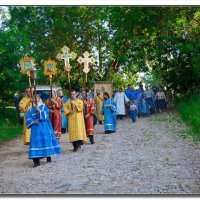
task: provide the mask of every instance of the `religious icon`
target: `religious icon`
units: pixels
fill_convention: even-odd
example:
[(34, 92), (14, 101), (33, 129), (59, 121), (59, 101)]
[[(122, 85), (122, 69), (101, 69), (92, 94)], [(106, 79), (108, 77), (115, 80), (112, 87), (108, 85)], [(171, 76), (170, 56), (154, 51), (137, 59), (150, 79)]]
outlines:
[(54, 70), (54, 64), (46, 64), (47, 70), (47, 72), (53, 72)]
[(107, 91), (107, 89), (106, 91), (104, 86), (101, 86), (100, 90), (102, 94), (103, 93)]
[(20, 73), (24, 75), (27, 75), (29, 79), (29, 87), (31, 87), (31, 72), (34, 68), (35, 64), (34, 65), (35, 60), (34, 58), (26, 56), (27, 57), (21, 58), (19, 64), (20, 62)]
[(108, 92), (109, 96), (112, 97), (113, 91), (113, 87), (112, 82), (100, 81), (95, 81), (94, 86), (94, 90), (96, 95), (96, 90), (99, 89), (102, 95), (104, 92)]
[(58, 64), (53, 60), (49, 59), (47, 60), (49, 61), (45, 61), (43, 65), (44, 67), (44, 74), (50, 76), (55, 75), (57, 71), (56, 65)]
[(26, 75), (30, 76), (30, 72), (34, 67), (35, 64), (34, 63), (35, 59), (34, 59), (30, 57), (26, 57), (28, 56), (25, 57), (20, 60), (20, 68), (21, 68), (20, 72), (23, 74), (28, 74)]
[(24, 62), (24, 69), (25, 71), (30, 70), (32, 69), (32, 65), (31, 61), (28, 61)]

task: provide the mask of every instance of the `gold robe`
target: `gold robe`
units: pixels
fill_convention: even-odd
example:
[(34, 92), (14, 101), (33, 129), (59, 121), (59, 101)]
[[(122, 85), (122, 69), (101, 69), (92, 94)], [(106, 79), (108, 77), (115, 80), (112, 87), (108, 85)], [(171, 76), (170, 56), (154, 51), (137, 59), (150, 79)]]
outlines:
[[(26, 105), (31, 99), (32, 98), (25, 97), (20, 101), (19, 106), (20, 112), (24, 113), (24, 128), (23, 132), (24, 138), (24, 145), (26, 145), (30, 143), (30, 139), (31, 129), (27, 129), (26, 124), (26, 114), (31, 107), (32, 107), (32, 103), (31, 102), (27, 108)], [(42, 103), (42, 101), (40, 98), (40, 102)]]
[(103, 96), (101, 93), (99, 96), (95, 95), (94, 100), (96, 104), (97, 114), (98, 121), (103, 121), (104, 119), (104, 117), (101, 113), (103, 101), (104, 99), (103, 100)]
[(74, 113), (75, 114), (69, 114), (69, 113), (71, 110), (71, 105), (70, 100), (65, 103), (64, 106), (64, 115), (68, 117), (68, 123), (69, 137), (69, 141), (72, 142), (80, 140), (82, 140), (86, 142), (87, 140), (85, 126), (83, 114), (83, 101), (79, 99), (77, 99), (73, 101), (75, 104), (76, 105), (72, 105)]
[(26, 114), (28, 110), (32, 107), (32, 103), (31, 102), (27, 108), (26, 105), (30, 100), (30, 98), (26, 97), (22, 98), (22, 99), (19, 104), (20, 112), (24, 113), (24, 128), (23, 132), (24, 138), (24, 143), (25, 145), (29, 143), (30, 141), (30, 137), (31, 129), (27, 129), (26, 124)]

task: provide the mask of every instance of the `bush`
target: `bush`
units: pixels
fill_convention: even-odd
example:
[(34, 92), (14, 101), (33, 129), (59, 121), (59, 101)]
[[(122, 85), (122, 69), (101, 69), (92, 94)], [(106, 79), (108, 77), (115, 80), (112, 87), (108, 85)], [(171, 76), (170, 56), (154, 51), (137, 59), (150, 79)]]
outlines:
[(184, 96), (176, 101), (177, 108), (182, 117), (182, 118), (186, 123), (192, 127), (192, 132), (189, 134), (191, 135), (196, 139), (200, 140), (200, 91), (195, 91), (197, 92), (190, 93)]
[(0, 109), (1, 114), (0, 119), (0, 142), (7, 141), (14, 139), (18, 136), (16, 135), (22, 134), (23, 130), (23, 125), (20, 125), (18, 116), (16, 114), (16, 110), (12, 108), (3, 108), (5, 109)]

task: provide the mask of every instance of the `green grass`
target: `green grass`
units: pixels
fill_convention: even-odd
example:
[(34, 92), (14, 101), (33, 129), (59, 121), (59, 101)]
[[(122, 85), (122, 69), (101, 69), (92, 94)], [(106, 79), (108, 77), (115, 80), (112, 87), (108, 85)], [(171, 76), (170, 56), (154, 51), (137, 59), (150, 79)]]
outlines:
[(17, 136), (18, 135), (23, 133), (23, 124), (22, 126), (19, 122), (19, 119), (17, 119), (16, 114), (16, 113), (15, 109), (11, 108), (3, 108), (5, 109), (0, 109), (0, 142), (8, 141), (16, 138)]
[(186, 96), (181, 99), (179, 99), (176, 103), (177, 108), (182, 118), (186, 123), (192, 127), (192, 131), (185, 134), (191, 135), (195, 140), (200, 140), (200, 91), (196, 92), (193, 92), (193, 94), (190, 94)]

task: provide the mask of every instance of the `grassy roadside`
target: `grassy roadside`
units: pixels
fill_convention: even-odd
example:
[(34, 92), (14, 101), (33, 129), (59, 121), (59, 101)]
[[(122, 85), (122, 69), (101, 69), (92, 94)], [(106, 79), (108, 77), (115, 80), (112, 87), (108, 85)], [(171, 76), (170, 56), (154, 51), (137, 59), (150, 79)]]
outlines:
[(0, 142), (8, 141), (16, 138), (18, 136), (16, 135), (22, 134), (23, 130), (23, 125), (20, 124), (19, 121), (16, 116), (16, 112), (15, 109), (11, 108), (5, 108), (4, 110), (0, 109)]
[(186, 123), (192, 127), (192, 131), (187, 133), (187, 134), (192, 136), (195, 140), (200, 140), (200, 90), (199, 92), (195, 92), (192, 94), (186, 96), (178, 100), (176, 103), (177, 110), (178, 110), (182, 118)]

